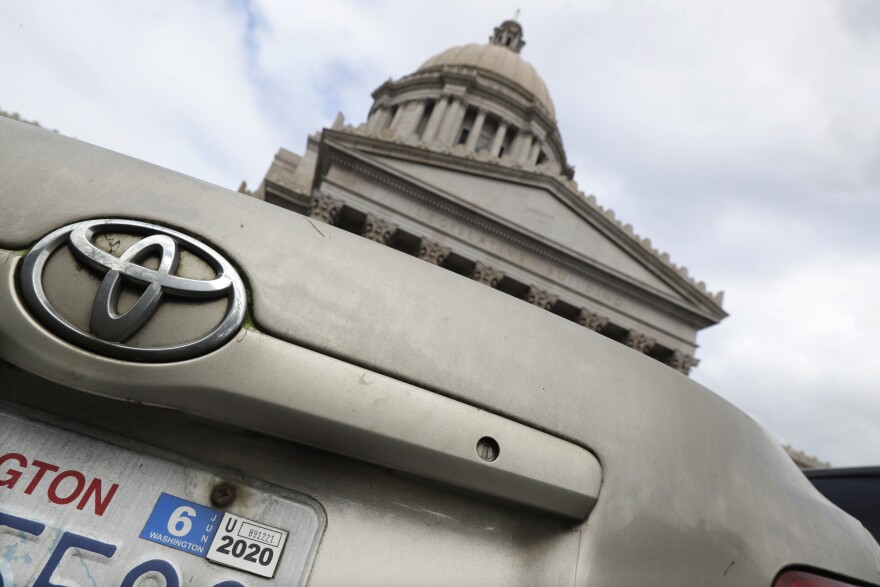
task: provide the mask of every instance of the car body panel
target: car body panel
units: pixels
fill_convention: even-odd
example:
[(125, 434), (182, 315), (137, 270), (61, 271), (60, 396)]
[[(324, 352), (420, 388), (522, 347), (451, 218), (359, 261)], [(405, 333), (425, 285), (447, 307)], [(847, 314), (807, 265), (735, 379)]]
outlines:
[[(14, 122), (0, 121), (0, 245), (8, 250), (26, 249), (55, 228), (84, 219), (116, 216), (164, 224), (206, 241), (232, 259), (249, 285), (255, 330), (281, 345), (288, 343), (463, 403), (564, 440), (594, 453), (603, 467), (599, 499), (586, 522), (575, 526), (577, 555), (569, 559), (578, 585), (768, 585), (782, 568), (800, 564), (880, 584), (878, 549), (858, 524), (819, 496), (774, 439), (743, 412), (680, 373), (570, 322), (424, 262), (299, 215), (121, 155)], [(105, 394), (107, 371), (97, 367), (105, 359), (85, 359), (69, 372), (36, 373), (75, 388)], [(479, 564), (459, 561), (460, 551), (433, 535), (430, 550), (407, 553), (416, 559), (380, 558), (387, 565), (404, 564), (416, 574), (420, 558), (436, 557), (479, 574)], [(319, 548), (313, 578), (320, 584), (322, 557), (338, 557), (343, 541)], [(150, 366), (123, 364), (118, 376), (133, 379), (148, 374)], [(557, 540), (572, 548), (561, 527), (557, 536), (534, 535), (536, 549)], [(247, 370), (243, 360), (239, 378), (252, 383), (272, 374)], [(237, 338), (223, 352), (244, 353), (248, 345)], [(334, 511), (326, 505), (329, 531), (334, 527)], [(179, 385), (190, 385), (184, 372)], [(468, 520), (460, 533), (474, 528)], [(489, 539), (480, 548), (492, 549)]]

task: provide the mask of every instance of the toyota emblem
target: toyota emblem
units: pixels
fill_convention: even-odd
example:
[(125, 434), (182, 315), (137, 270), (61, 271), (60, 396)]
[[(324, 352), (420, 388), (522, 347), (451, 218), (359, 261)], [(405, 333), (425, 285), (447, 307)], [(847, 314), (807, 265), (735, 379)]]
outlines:
[[(24, 258), (21, 274), (21, 288), (26, 303), (48, 329), (67, 341), (97, 353), (128, 361), (159, 362), (184, 360), (209, 352), (229, 340), (240, 328), (245, 312), (245, 287), (235, 268), (214, 249), (183, 233), (158, 225), (124, 219), (99, 219), (70, 224), (51, 233), (37, 243)], [(202, 337), (166, 346), (136, 346), (126, 342), (148, 324), (162, 304), (174, 298), (196, 300), (227, 299), (227, 307), (222, 319)], [(44, 269), (50, 257), (64, 245), (68, 246), (77, 261), (103, 275), (91, 307), (89, 331), (69, 321), (51, 302), (44, 289)], [(217, 275), (212, 279), (194, 279), (176, 274), (183, 250), (202, 260)], [(99, 235), (126, 234), (141, 237), (122, 251), (107, 251), (95, 244)], [(125, 285), (135, 285), (142, 294), (128, 309), (120, 313), (117, 307), (121, 291)], [(152, 268), (143, 263), (148, 258), (158, 259), (158, 267)]]

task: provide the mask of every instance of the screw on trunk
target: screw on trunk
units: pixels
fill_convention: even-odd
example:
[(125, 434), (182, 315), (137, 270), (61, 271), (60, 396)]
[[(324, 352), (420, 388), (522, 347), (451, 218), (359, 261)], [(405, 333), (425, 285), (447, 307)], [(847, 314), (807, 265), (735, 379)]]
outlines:
[(224, 507), (230, 505), (234, 500), (236, 496), (236, 490), (234, 486), (226, 482), (221, 482), (214, 487), (211, 492), (210, 500), (213, 505), (217, 507)]

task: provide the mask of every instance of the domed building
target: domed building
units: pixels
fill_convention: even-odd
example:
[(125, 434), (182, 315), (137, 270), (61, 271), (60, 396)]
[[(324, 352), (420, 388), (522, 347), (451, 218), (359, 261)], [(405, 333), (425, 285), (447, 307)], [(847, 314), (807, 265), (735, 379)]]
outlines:
[(310, 137), (303, 156), (281, 148), (254, 196), (360, 235), (507, 293), (625, 344), (686, 374), (696, 365), (696, 332), (723, 320), (722, 294), (713, 294), (638, 235), (576, 186), (572, 165), (568, 164), (550, 93), (535, 68), (520, 56), (525, 43), (521, 24), (507, 20), (495, 29), (487, 44), (470, 44), (442, 51), (403, 79), (387, 81), (373, 92), (374, 103), (364, 124), (346, 126), (340, 114), (333, 126)]

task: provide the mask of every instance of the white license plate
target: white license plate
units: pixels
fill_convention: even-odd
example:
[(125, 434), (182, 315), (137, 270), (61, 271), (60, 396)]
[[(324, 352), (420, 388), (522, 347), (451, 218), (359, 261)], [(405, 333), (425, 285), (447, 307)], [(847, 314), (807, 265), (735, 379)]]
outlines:
[[(65, 585), (82, 586), (199, 585), (225, 587), (271, 585), (304, 585), (326, 523), (322, 508), (314, 500), (279, 488), (219, 473), (144, 447), (132, 450), (20, 416), (0, 412), (0, 587)], [(214, 503), (223, 503), (233, 490), (235, 496), (228, 505), (212, 505), (211, 492), (219, 487)]]

